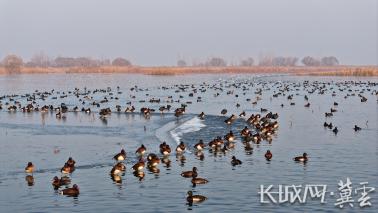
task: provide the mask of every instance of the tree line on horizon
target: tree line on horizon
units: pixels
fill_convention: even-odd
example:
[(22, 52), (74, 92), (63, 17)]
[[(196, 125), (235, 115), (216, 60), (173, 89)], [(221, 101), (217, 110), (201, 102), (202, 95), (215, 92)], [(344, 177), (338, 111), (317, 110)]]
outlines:
[[(21, 57), (13, 54), (7, 55), (4, 59), (0, 61), (0, 66), (4, 67), (9, 72), (16, 73), (21, 71), (21, 67), (31, 67), (29, 68), (37, 67), (41, 68), (54, 67), (60, 67), (64, 68), (75, 67), (90, 67), (113, 66), (123, 67), (128, 66), (134, 66), (129, 60), (121, 57), (118, 57), (112, 60), (108, 59), (95, 59), (88, 57), (63, 57), (59, 56), (53, 59), (42, 53), (34, 54), (29, 61), (24, 62)], [(241, 60), (237, 64), (233, 63), (229, 63), (224, 59), (220, 57), (212, 57), (202, 62), (193, 62), (190, 66), (184, 59), (180, 59), (176, 62), (178, 67), (187, 67), (191, 66), (198, 67), (215, 67), (238, 66), (248, 67), (255, 66), (298, 66), (299, 58), (295, 57), (284, 57), (265, 56), (259, 58), (259, 60), (256, 64), (254, 58), (250, 57)], [(319, 58), (307, 56), (300, 61), (305, 66), (335, 66), (340, 64), (338, 60), (335, 56), (330, 56)]]

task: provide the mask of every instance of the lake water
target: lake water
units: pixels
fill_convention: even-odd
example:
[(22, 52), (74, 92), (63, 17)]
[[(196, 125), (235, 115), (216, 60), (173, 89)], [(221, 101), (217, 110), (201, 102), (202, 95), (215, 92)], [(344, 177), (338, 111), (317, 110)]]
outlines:
[[(357, 201), (361, 194), (354, 192), (361, 182), (368, 182), (370, 187), (378, 188), (378, 140), (378, 106), (377, 102), (378, 78), (347, 78), (247, 75), (208, 75), (154, 76), (127, 74), (57, 74), (0, 76), (0, 96), (15, 94), (19, 96), (1, 98), (3, 108), (0, 112), (0, 200), (1, 212), (183, 212), (191, 210), (197, 212), (308, 212), (320, 211), (327, 212), (377, 212), (378, 192), (370, 192), (372, 207), (359, 208)], [(261, 185), (274, 185), (276, 191), (279, 184), (288, 185), (325, 184), (334, 195), (327, 194), (324, 205), (317, 199), (309, 200), (304, 203), (262, 204), (258, 193)], [(251, 149), (246, 149), (239, 133), (246, 124), (245, 120), (252, 114), (261, 113), (261, 107), (278, 114), (279, 127), (271, 142), (263, 141), (258, 145), (250, 141)], [(141, 144), (145, 144), (148, 153), (159, 153), (159, 144), (164, 140), (174, 149), (181, 140), (190, 149), (182, 155), (176, 155), (175, 151), (158, 166), (158, 171), (145, 170), (144, 178), (135, 177), (131, 170), (132, 165), (138, 161), (135, 151)], [(53, 93), (43, 100), (37, 98), (36, 103), (40, 106), (52, 104), (57, 106), (64, 102), (71, 110), (74, 106), (92, 108), (92, 113), (68, 112), (65, 119), (57, 119), (54, 112), (8, 112), (6, 103), (20, 102), (23, 106), (28, 103), (26, 94), (48, 91)], [(60, 169), (70, 155), (76, 160), (77, 168), (70, 176), (71, 180), (80, 187), (80, 195), (76, 197), (65, 197), (53, 189), (51, 181), (54, 176), (60, 176)], [(201, 139), (206, 143), (218, 136), (223, 136), (231, 130), (236, 134), (236, 146), (226, 153), (210, 151), (208, 147), (200, 158), (193, 149), (193, 145)], [(347, 205), (342, 209), (334, 205), (339, 197), (338, 181), (352, 180), (354, 207)], [(109, 174), (114, 163), (113, 156), (123, 148), (127, 151), (126, 170), (121, 181), (114, 182)], [(137, 109), (135, 113), (114, 113), (105, 120), (101, 120), (98, 113), (101, 108), (109, 107), (114, 111), (117, 104), (124, 110), (128, 101)], [(180, 176), (181, 171), (191, 170), (194, 165), (198, 168), (199, 176), (209, 180), (208, 184), (193, 186), (189, 180)], [(108, 90), (109, 86), (113, 94), (98, 92), (90, 95), (92, 99), (79, 98), (67, 92), (77, 88), (81, 91)], [(188, 189), (209, 199), (200, 204), (187, 205), (186, 194)], [(24, 169), (29, 160), (35, 164), (37, 170), (33, 173), (34, 185), (28, 186)], [(232, 114), (239, 115), (242, 111), (246, 111), (246, 118), (238, 118), (231, 127), (223, 121)], [(138, 112), (141, 107), (149, 107), (157, 110), (148, 120)], [(187, 104), (186, 114), (178, 119), (172, 113), (183, 103)], [(309, 160), (306, 164), (293, 162), (293, 157), (308, 152)], [(340, 130), (337, 135), (322, 125), (331, 122)], [(162, 114), (156, 109), (167, 104), (173, 105), (170, 112)], [(242, 161), (242, 165), (233, 167), (230, 162), (233, 155)], [(94, 101), (100, 101), (106, 97), (108, 101), (99, 108), (90, 104)], [(272, 160), (268, 161), (263, 157), (268, 148), (273, 154)], [(324, 114), (331, 108), (337, 109), (333, 116), (326, 118)], [(203, 111), (207, 116), (202, 120), (196, 116)], [(161, 103), (149, 103), (151, 98), (160, 99)], [(305, 94), (309, 99), (310, 107), (305, 107)], [(358, 93), (367, 98), (367, 102), (361, 102)], [(353, 130), (355, 124), (363, 129), (357, 132)], [(227, 115), (221, 115), (222, 108), (228, 110)], [(253, 105), (257, 97), (262, 98)], [(281, 95), (273, 96), (281, 90)]]

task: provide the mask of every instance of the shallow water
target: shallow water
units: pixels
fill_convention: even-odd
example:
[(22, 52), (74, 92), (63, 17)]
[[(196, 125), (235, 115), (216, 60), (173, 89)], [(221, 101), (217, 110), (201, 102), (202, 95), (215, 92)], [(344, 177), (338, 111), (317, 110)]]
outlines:
[[(46, 75), (0, 76), (0, 95), (32, 93), (36, 90), (43, 91), (55, 90), (54, 94), (44, 101), (36, 100), (40, 105), (65, 103), (71, 108), (79, 104), (76, 98), (70, 95), (61, 99), (57, 91), (71, 91), (76, 87), (82, 90), (104, 89), (111, 88), (118, 100), (111, 99), (112, 95), (105, 95), (110, 101), (100, 106), (114, 108), (118, 104), (125, 108), (130, 100), (139, 112), (140, 107), (147, 106), (155, 109), (168, 103), (148, 103), (149, 98), (160, 98), (164, 102), (170, 96), (181, 102), (170, 103), (173, 109), (190, 100), (185, 116), (176, 119), (171, 112), (166, 114), (154, 113), (149, 120), (138, 114), (113, 113), (104, 123), (98, 117), (99, 108), (90, 105), (91, 101), (104, 99), (105, 94), (97, 93), (83, 105), (92, 108), (93, 114), (68, 112), (65, 119), (55, 119), (55, 113), (28, 113), (9, 113), (6, 109), (0, 110), (0, 205), (4, 212), (177, 212), (191, 210), (202, 212), (238, 212), (242, 211), (265, 212), (310, 212), (317, 211), (340, 212), (334, 205), (338, 196), (337, 183), (349, 177), (356, 188), (360, 182), (369, 182), (369, 186), (378, 187), (377, 157), (378, 115), (377, 97), (371, 93), (378, 90), (377, 86), (354, 85), (348, 90), (339, 91), (346, 86), (337, 87), (336, 82), (342, 82), (346, 80), (378, 82), (377, 78), (336, 78), (277, 76), (225, 75), (152, 76), (112, 74), (78, 74), (56, 75)], [(303, 204), (261, 204), (258, 192), (261, 184), (268, 185), (328, 184), (328, 191), (335, 191), (336, 197), (327, 196), (325, 204), (321, 204), (316, 199)], [(246, 150), (240, 138), (239, 132), (245, 125), (245, 118), (240, 118), (230, 127), (223, 122), (227, 117), (245, 110), (248, 115), (259, 113), (261, 107), (279, 114), (279, 128), (271, 143), (263, 141), (259, 144), (252, 144), (252, 150)], [(143, 143), (147, 148), (147, 152), (159, 153), (158, 145), (163, 141), (167, 141), (173, 149), (181, 139), (190, 148), (183, 156), (170, 155), (168, 165), (159, 164), (159, 174), (146, 170), (143, 180), (134, 176), (130, 168), (138, 160), (134, 152)], [(54, 191), (51, 182), (70, 155), (77, 161), (77, 169), (71, 176), (72, 182), (79, 185), (81, 194), (75, 198), (63, 196)], [(223, 136), (231, 130), (237, 134), (236, 147), (225, 154), (221, 152), (203, 151), (203, 158), (198, 157), (192, 147), (202, 138), (206, 143), (218, 136)], [(114, 162), (111, 158), (124, 147), (128, 157), (126, 162), (127, 170), (120, 183), (113, 182), (109, 174)], [(199, 176), (209, 180), (208, 184), (193, 187), (189, 180), (179, 176), (182, 171), (189, 170), (194, 166), (198, 167)], [(325, 82), (325, 94), (308, 94), (302, 86), (304, 80)], [(354, 207), (344, 206), (343, 211), (377, 212), (378, 193), (370, 193), (372, 207), (362, 208), (355, 202)], [(189, 189), (210, 198), (203, 203), (191, 206), (186, 204), (186, 193)], [(35, 184), (28, 187), (23, 169), (28, 161), (33, 161), (37, 170), (33, 175)], [(306, 164), (295, 163), (292, 158), (307, 151), (310, 159)], [(331, 130), (323, 128), (324, 121), (331, 122), (341, 131), (335, 136)], [(284, 96), (272, 97), (283, 83), (290, 85)], [(233, 154), (244, 163), (233, 168), (230, 163)], [(323, 116), (332, 107), (338, 110), (331, 119)], [(199, 91), (190, 97), (193, 87), (199, 89), (203, 81), (206, 92)], [(265, 161), (264, 154), (269, 149), (273, 154), (273, 161)], [(368, 101), (362, 104), (357, 96), (361, 90)], [(263, 99), (253, 106), (247, 99), (255, 100), (258, 95)], [(203, 111), (207, 114), (204, 120), (197, 119), (196, 115)], [(310, 107), (305, 109), (304, 94), (309, 97)], [(352, 128), (356, 123), (363, 130), (355, 133)], [(227, 116), (220, 116), (220, 110), (228, 108)], [(247, 88), (232, 86), (244, 81)], [(27, 103), (26, 98), (14, 97), (23, 104)], [(262, 89), (262, 95), (254, 94), (258, 89)], [(179, 93), (174, 85), (182, 85)], [(287, 95), (293, 94), (293, 100), (288, 100)], [(117, 85), (123, 93), (117, 95)], [(355, 96), (343, 97), (349, 93), (355, 93)], [(198, 96), (202, 96), (202, 102), (196, 102)], [(136, 84), (140, 90), (131, 91)], [(360, 196), (353, 194), (355, 201)], [(235, 107), (236, 103), (240, 103), (240, 108)], [(148, 100), (144, 104), (138, 100)], [(340, 103), (336, 108), (333, 102)], [(334, 90), (337, 96), (331, 96)]]

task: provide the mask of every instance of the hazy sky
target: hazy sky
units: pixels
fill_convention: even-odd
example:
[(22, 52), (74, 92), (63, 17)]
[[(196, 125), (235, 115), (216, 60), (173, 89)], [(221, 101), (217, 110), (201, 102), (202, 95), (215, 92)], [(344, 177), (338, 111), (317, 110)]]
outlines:
[(237, 61), (241, 58), (251, 56), (257, 59), (262, 54), (266, 54), (301, 57), (306, 55), (319, 56), (336, 55), (343, 64), (378, 64), (378, 16), (378, 0), (148, 0), (4, 0), (0, 0), (0, 59), (9, 53), (16, 53), (27, 59), (37, 52), (42, 51), (51, 56), (87, 56), (99, 58), (113, 58), (117, 56), (125, 57), (140, 65), (175, 65), (178, 58), (184, 58), (189, 62), (213, 56), (220, 56), (230, 61)]

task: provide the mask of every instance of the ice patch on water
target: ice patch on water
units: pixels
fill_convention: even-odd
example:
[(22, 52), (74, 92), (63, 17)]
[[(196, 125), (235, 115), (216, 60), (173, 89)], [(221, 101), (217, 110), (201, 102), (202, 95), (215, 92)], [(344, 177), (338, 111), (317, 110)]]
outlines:
[(196, 116), (191, 119), (185, 122), (181, 125), (170, 131), (171, 137), (175, 140), (177, 144), (179, 144), (184, 133), (195, 132), (200, 130), (206, 126), (201, 119), (200, 119)]

